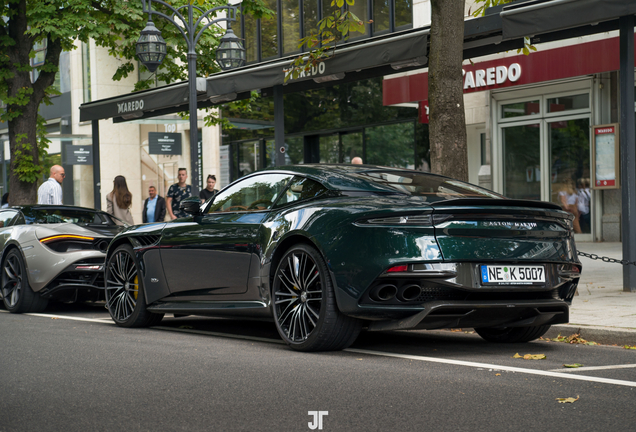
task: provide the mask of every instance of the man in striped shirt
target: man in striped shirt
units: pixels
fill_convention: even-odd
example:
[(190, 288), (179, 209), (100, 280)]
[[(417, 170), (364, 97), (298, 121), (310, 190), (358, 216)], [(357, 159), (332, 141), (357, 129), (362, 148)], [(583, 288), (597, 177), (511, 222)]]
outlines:
[(38, 192), (38, 204), (50, 204), (59, 205), (63, 204), (62, 199), (62, 189), (61, 185), (65, 176), (65, 171), (63, 167), (59, 165), (53, 165), (50, 170), (50, 178), (39, 187)]

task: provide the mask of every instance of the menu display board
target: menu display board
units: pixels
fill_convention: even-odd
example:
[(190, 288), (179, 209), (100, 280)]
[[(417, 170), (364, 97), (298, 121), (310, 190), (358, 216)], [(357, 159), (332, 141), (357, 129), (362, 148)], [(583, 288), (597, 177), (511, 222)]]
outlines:
[(619, 132), (617, 123), (605, 125), (593, 126), (593, 143), (592, 180), (592, 189), (615, 189), (620, 188)]

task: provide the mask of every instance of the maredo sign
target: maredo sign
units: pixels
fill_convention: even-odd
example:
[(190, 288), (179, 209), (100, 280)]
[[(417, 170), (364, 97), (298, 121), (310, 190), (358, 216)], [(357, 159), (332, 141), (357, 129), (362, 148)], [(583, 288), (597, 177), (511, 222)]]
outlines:
[(490, 67), (486, 69), (478, 69), (474, 71), (469, 71), (463, 70), (464, 81), (463, 90), (473, 89), (490, 86), (500, 85), (506, 83), (506, 81), (513, 83), (520, 79), (522, 71), (520, 64), (514, 63), (508, 66), (502, 66)]
[[(543, 82), (619, 70), (620, 55), (618, 37), (544, 50), (542, 49), (529, 55), (515, 55), (483, 62), (468, 64), (463, 67), (463, 85), (464, 93), (489, 90), (527, 84)], [(419, 102), (421, 107), (428, 99), (428, 71), (393, 78), (387, 77), (383, 82), (383, 102), (385, 106), (402, 103)], [(425, 117), (426, 109), (421, 109), (421, 122), (428, 122)]]
[[(464, 80), (463, 87), (465, 93), (471, 90), (476, 90), (481, 88), (483, 91), (487, 87), (502, 85), (508, 83), (515, 83), (521, 78), (522, 70), (520, 63), (513, 63), (508, 66), (502, 65), (490, 67), (484, 69), (468, 70), (463, 69), (463, 76)], [(420, 122), (428, 125), (429, 119), (429, 110), (428, 101), (420, 101)]]

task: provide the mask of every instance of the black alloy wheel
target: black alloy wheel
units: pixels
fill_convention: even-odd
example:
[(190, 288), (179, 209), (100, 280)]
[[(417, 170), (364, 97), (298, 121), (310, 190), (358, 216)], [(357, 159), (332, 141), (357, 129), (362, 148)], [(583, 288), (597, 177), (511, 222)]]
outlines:
[(273, 313), (278, 331), (283, 340), (294, 349), (301, 351), (323, 351), (344, 349), (353, 343), (361, 330), (361, 321), (344, 315), (337, 308), (334, 291), (325, 262), (318, 251), (309, 245), (299, 244), (289, 249), (280, 260), (272, 284)]
[(8, 311), (12, 313), (21, 313), (40, 312), (44, 310), (48, 304), (48, 300), (41, 297), (39, 293), (35, 293), (30, 286), (28, 279), (25, 265), (20, 251), (16, 249), (11, 249), (7, 254), (2, 265), (3, 270), (2, 275), (2, 295), (4, 304)]
[(485, 340), (489, 342), (504, 343), (517, 343), (528, 342), (537, 339), (545, 334), (550, 329), (551, 325), (541, 325), (543, 326), (520, 327), (498, 328), (475, 328), (475, 331)]
[(118, 246), (108, 259), (105, 274), (105, 288), (106, 306), (112, 318), (117, 325), (124, 327), (144, 327), (159, 324), (164, 314), (155, 314), (147, 311), (141, 275), (139, 273), (132, 247), (127, 244)]

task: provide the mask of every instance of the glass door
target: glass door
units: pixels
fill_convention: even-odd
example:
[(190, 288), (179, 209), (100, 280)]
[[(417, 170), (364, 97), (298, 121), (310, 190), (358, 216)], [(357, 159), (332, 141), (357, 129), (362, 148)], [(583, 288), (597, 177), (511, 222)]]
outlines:
[(575, 234), (591, 234), (591, 218), (592, 196), (590, 188), (590, 122), (589, 118), (546, 120), (546, 128), (548, 137), (550, 156), (549, 200), (559, 205), (565, 210), (573, 214), (575, 218), (573, 223)]
[(541, 200), (541, 121), (527, 124), (511, 125), (502, 128), (503, 172), (503, 195), (515, 199)]

